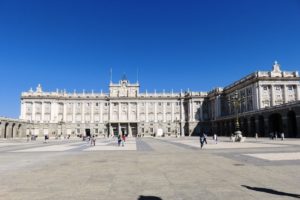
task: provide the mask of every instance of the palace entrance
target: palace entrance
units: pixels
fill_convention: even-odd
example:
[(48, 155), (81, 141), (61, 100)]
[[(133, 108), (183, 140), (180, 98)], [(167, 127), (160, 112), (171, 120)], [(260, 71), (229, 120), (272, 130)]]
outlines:
[(85, 129), (86, 138), (87, 137), (91, 137), (91, 133), (90, 129)]
[(110, 125), (110, 129), (109, 129), (111, 133), (109, 134), (113, 135), (112, 134), (117, 137), (119, 133), (120, 134), (125, 134), (127, 136), (132, 137), (136, 137), (137, 135), (137, 123), (111, 123)]

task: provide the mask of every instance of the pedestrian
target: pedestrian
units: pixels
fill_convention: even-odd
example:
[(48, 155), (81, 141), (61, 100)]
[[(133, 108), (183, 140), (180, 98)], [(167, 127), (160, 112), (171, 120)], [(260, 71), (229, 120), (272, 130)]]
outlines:
[(275, 134), (275, 140), (277, 140), (278, 135), (276, 131)]
[(214, 132), (213, 139), (215, 142), (216, 145), (217, 143), (217, 139), (218, 141), (217, 136), (217, 134), (215, 133)]
[(94, 134), (91, 139), (91, 145), (94, 146), (95, 146), (96, 140), (96, 138)]
[(270, 134), (270, 137), (273, 141), (274, 139), (274, 133), (272, 131)]
[(122, 146), (124, 146), (125, 145), (126, 137), (124, 133), (122, 133)]
[(284, 132), (282, 132), (281, 135), (281, 139), (283, 142), (284, 138)]
[(28, 143), (30, 138), (29, 132), (26, 133), (27, 141)]
[(48, 133), (44, 133), (44, 139), (45, 139), (44, 143), (47, 143), (48, 137)]
[(201, 150), (203, 148), (204, 144), (204, 135), (203, 132), (200, 136), (200, 144)]
[(207, 136), (204, 132), (203, 135), (205, 144), (207, 144)]
[(255, 137), (257, 141), (258, 139), (258, 133), (255, 133)]
[(118, 140), (118, 146), (122, 145), (121, 144), (121, 139), (122, 141), (120, 133), (117, 138)]

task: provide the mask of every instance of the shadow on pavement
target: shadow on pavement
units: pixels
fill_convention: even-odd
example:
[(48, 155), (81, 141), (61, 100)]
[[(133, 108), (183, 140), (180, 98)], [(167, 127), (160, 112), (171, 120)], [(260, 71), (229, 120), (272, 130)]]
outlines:
[(146, 196), (140, 195), (142, 196), (139, 196), (138, 200), (163, 200), (159, 197), (151, 196)]
[(297, 194), (287, 193), (275, 190), (267, 188), (251, 187), (252, 186), (241, 185), (241, 186), (246, 188), (250, 190), (258, 191), (259, 192), (263, 192), (276, 195), (285, 196), (297, 198), (300, 198), (300, 194)]

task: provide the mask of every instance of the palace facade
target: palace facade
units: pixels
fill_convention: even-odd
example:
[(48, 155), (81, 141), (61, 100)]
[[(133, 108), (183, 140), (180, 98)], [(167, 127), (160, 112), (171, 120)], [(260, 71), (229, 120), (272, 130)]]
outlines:
[[(194, 92), (190, 91), (180, 92), (166, 92), (156, 93), (140, 92), (140, 83), (130, 83), (125, 76), (117, 83), (109, 83), (109, 93), (85, 93), (69, 93), (64, 90), (59, 90), (52, 92), (45, 92), (39, 84), (35, 91), (31, 89), (27, 92), (23, 92), (21, 96), (21, 108), (20, 121), (27, 122), (27, 127), (20, 130), (24, 130), (21, 135), (31, 134), (40, 135), (48, 134), (52, 136), (63, 135), (103, 135), (108, 136), (113, 134), (124, 133), (130, 136), (152, 136), (161, 133), (165, 135), (184, 136), (199, 135), (201, 131), (215, 132), (219, 135), (229, 135), (233, 133), (236, 115), (238, 114), (243, 133), (247, 136), (254, 136), (255, 132), (262, 136), (266, 136), (271, 132), (285, 132), (287, 137), (300, 137), (300, 78), (297, 71), (291, 72), (281, 71), (279, 63), (275, 62), (271, 71), (257, 71), (223, 88), (216, 88), (208, 92)], [(1, 138), (4, 134), (8, 137), (14, 136), (8, 127), (8, 121), (0, 124)], [(238, 96), (240, 100), (237, 109), (231, 100), (233, 96)]]

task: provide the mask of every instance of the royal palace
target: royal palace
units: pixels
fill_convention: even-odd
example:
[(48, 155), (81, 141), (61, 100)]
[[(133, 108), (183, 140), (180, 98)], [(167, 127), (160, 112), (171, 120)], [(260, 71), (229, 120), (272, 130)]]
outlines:
[[(64, 90), (59, 90), (52, 92), (44, 92), (40, 84), (35, 91), (31, 90), (21, 93), (21, 105), (20, 120), (0, 118), (0, 138), (6, 138), (23, 137), (29, 134), (41, 136), (47, 134), (54, 137), (58, 135), (81, 136), (97, 135), (110, 136), (114, 134), (123, 133), (133, 137), (162, 135), (167, 136), (186, 136), (199, 135), (200, 132), (215, 133), (219, 135), (229, 136), (234, 132), (235, 120), (237, 115), (244, 136), (253, 136), (257, 133), (261, 136), (267, 136), (271, 132), (285, 132), (287, 137), (300, 137), (300, 78), (297, 71), (293, 72), (281, 71), (279, 63), (275, 62), (271, 71), (257, 71), (223, 88), (215, 88), (208, 92), (195, 92), (191, 91), (150, 93), (146, 92), (141, 92), (139, 83), (131, 83), (125, 76), (117, 83), (110, 82), (108, 93), (83, 92), (79, 93), (73, 92), (69, 93)], [(235, 96), (239, 99), (237, 108), (232, 100)]]

